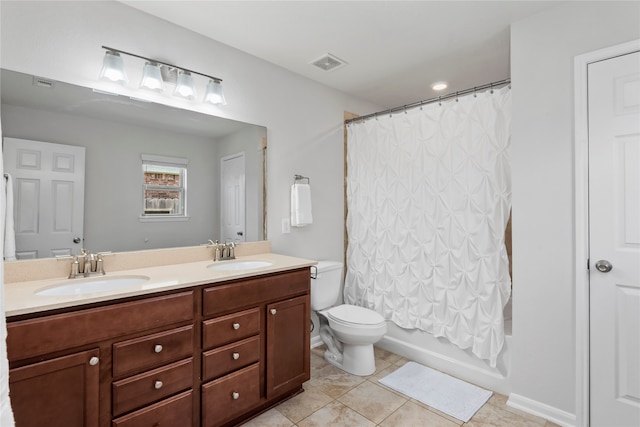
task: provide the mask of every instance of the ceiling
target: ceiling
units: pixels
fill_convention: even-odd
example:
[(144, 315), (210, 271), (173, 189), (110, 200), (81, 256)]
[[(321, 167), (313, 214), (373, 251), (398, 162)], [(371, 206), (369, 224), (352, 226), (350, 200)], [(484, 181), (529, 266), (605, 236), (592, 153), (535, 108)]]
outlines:
[[(125, 4), (248, 53), (323, 84), (385, 108), (396, 107), (437, 96), (430, 86), (436, 81), (445, 80), (450, 85), (442, 94), (459, 91), (510, 77), (510, 24), (523, 18), (562, 3), (558, 1), (251, 1), (145, 1), (119, 0)], [(346, 66), (326, 72), (309, 64), (327, 53), (347, 62)]]

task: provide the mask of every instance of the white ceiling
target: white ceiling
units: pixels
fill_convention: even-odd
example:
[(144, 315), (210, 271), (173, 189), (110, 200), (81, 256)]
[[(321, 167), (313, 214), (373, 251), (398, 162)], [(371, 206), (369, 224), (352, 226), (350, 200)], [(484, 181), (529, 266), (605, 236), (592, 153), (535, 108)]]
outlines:
[[(430, 86), (434, 81), (445, 80), (450, 84), (445, 94), (509, 78), (510, 24), (525, 17), (558, 5), (559, 1), (243, 1), (145, 1), (120, 0), (128, 5), (258, 57), (316, 81), (386, 108), (396, 107), (437, 96)], [(326, 73), (309, 64), (327, 52), (347, 62), (347, 66)]]

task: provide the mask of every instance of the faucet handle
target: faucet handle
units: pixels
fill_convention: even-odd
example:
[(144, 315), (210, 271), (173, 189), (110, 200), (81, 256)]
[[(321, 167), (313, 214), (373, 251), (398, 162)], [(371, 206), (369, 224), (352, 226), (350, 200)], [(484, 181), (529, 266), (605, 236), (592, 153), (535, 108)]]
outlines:
[(97, 254), (96, 269), (96, 273), (103, 275), (105, 275), (103, 260), (103, 253), (99, 253)]
[(228, 259), (235, 259), (235, 252), (234, 250), (235, 246), (235, 242), (231, 241), (233, 242), (226, 243), (225, 246), (227, 250), (227, 255)]
[(77, 256), (73, 256), (73, 260), (71, 264), (71, 269), (69, 277), (70, 279), (74, 279), (79, 273), (79, 265), (78, 258)]

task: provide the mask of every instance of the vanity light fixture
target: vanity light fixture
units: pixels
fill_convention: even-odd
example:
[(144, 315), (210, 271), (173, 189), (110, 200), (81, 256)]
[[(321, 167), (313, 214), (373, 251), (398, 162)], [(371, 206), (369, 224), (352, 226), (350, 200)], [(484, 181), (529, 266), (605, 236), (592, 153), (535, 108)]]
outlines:
[(118, 51), (108, 49), (105, 54), (103, 65), (100, 75), (100, 79), (118, 83), (125, 84), (128, 80), (124, 67), (124, 63)]
[(441, 91), (447, 88), (448, 87), (448, 83), (444, 81), (439, 81), (432, 84), (431, 87), (434, 91)]
[(222, 88), (221, 81), (216, 79), (211, 79), (207, 85), (203, 103), (204, 102), (216, 105), (226, 105), (226, 100)]
[(143, 71), (143, 75), (142, 79), (140, 83), (140, 87), (143, 88), (160, 92), (164, 91), (164, 83), (162, 78), (161, 71), (159, 64), (154, 62), (146, 62)]
[[(126, 84), (128, 81), (121, 55), (126, 55), (145, 60), (142, 78), (140, 84), (140, 88), (161, 92), (165, 92), (165, 83), (176, 83), (172, 95), (192, 100), (197, 96), (195, 75), (209, 79), (206, 89), (203, 102), (218, 105), (226, 105), (226, 101), (222, 87), (222, 79), (146, 57), (105, 46), (101, 46), (106, 51), (99, 79)], [(170, 78), (163, 78), (166, 74)]]

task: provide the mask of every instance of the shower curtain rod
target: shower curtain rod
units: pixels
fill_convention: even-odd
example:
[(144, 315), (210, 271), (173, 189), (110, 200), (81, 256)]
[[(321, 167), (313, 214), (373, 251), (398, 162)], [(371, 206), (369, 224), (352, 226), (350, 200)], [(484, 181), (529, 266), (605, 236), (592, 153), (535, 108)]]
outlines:
[(391, 114), (413, 108), (442, 101), (453, 98), (457, 98), (461, 95), (466, 95), (487, 89), (491, 89), (503, 86), (511, 83), (510, 78), (475, 87), (459, 91), (453, 92), (443, 96), (436, 97), (389, 109), (345, 120), (345, 124), (349, 124), (353, 122), (362, 121), (384, 114)]

